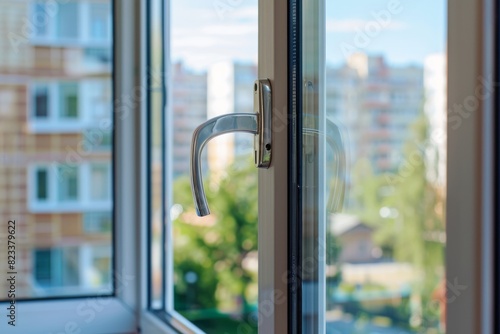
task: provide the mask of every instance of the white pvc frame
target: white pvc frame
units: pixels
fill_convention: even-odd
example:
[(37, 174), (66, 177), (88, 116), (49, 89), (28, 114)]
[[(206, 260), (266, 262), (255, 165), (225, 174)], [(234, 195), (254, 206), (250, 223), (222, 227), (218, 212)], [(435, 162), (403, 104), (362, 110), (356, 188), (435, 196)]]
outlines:
[[(495, 256), (493, 246), (495, 242), (494, 223), (495, 194), (494, 183), (495, 177), (494, 164), (495, 154), (494, 131), (494, 102), (495, 94), (483, 95), (479, 89), (489, 86), (493, 91), (497, 89), (494, 82), (494, 72), (499, 62), (494, 55), (496, 40), (495, 31), (496, 1), (490, 0), (449, 0), (448, 5), (448, 99), (447, 196), (447, 246), (446, 250), (447, 302), (447, 333), (475, 333), (488, 334), (494, 332), (494, 290), (499, 287), (494, 281)], [(456, 105), (463, 105), (474, 100), (478, 102), (475, 107), (460, 114), (461, 119), (460, 126), (451, 119), (458, 114), (449, 111)]]

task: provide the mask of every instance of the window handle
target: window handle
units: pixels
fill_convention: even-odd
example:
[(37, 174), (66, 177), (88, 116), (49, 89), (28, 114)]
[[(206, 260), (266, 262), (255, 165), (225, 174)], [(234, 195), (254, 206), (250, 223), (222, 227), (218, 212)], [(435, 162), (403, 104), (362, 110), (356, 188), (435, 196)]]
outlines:
[(255, 113), (236, 113), (219, 116), (211, 119), (198, 126), (194, 131), (191, 146), (191, 162), (190, 166), (191, 188), (196, 210), (198, 216), (205, 216), (210, 214), (210, 212), (203, 184), (201, 166), (201, 156), (203, 149), (209, 141), (213, 138), (223, 134), (235, 132), (245, 132), (254, 134), (254, 143), (255, 163), (257, 168), (268, 168), (271, 162), (272, 142), (271, 130), (272, 120), (272, 114), (271, 110), (272, 106), (270, 81), (266, 79), (255, 81), (254, 90), (254, 107)]

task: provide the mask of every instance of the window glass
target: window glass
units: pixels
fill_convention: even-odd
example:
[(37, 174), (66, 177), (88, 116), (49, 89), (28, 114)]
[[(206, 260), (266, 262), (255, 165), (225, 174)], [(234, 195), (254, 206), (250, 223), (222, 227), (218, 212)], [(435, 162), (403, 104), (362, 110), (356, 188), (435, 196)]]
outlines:
[(78, 199), (78, 194), (79, 182), (78, 177), (79, 167), (66, 166), (64, 167), (58, 167), (58, 196), (59, 201), (63, 202), (68, 201), (74, 201)]
[(34, 263), (35, 261), (34, 270), (34, 276), (37, 284), (44, 285), (50, 285), (52, 278), (52, 270), (51, 272), (52, 264), (52, 254), (51, 250), (36, 250), (34, 256)]
[(110, 18), (109, 16), (110, 8), (109, 4), (105, 3), (90, 3), (90, 35), (91, 39), (100, 40), (105, 40), (109, 39), (110, 35), (110, 30), (109, 32), (110, 24)]
[[(202, 218), (196, 217), (189, 180), (190, 148), (193, 131), (208, 119), (225, 114), (253, 112), (253, 88), (257, 75), (257, 52), (258, 38), (257, 1), (219, 3), (200, 0), (178, 1), (174, 0), (166, 11), (161, 5), (163, 1), (152, 1), (150, 10), (151, 20), (150, 42), (152, 47), (150, 58), (150, 150), (151, 213), (152, 308), (175, 311), (207, 333), (253, 333), (257, 331), (258, 261), (257, 224), (257, 170), (254, 166), (253, 139), (251, 134), (226, 134), (210, 141), (202, 154), (201, 166), (212, 214)], [(169, 38), (170, 63), (162, 67), (162, 24), (168, 24), (171, 34)], [(163, 88), (157, 83), (164, 73), (171, 73), (167, 82), (168, 96), (162, 96)], [(169, 21), (162, 22), (162, 10), (169, 15)], [(162, 112), (163, 102), (168, 108)]]
[(49, 115), (49, 89), (47, 85), (41, 85), (37, 84), (34, 90), (35, 94), (34, 105), (34, 111), (35, 117), (40, 118), (47, 118)]
[(63, 39), (68, 38), (75, 39), (79, 37), (79, 4), (82, 1), (69, 1), (71, 2), (64, 1), (67, 3), (58, 2), (58, 12), (56, 16), (57, 20), (56, 29), (56, 36)]
[(79, 114), (78, 95), (78, 83), (60, 83), (58, 86), (59, 90), (59, 94), (60, 102), (59, 106), (60, 108), (60, 116), (63, 118), (78, 118)]
[[(445, 218), (446, 188), (446, 89), (447, 83), (446, 54), (447, 0), (398, 1), (372, 0), (332, 1), (303, 1), (302, 66), (304, 73), (303, 111), (302, 202), (302, 333), (446, 333), (446, 308), (453, 279), (445, 276), (446, 222)], [(320, 135), (310, 136), (314, 130)]]
[(110, 172), (108, 166), (104, 165), (92, 165), (91, 168), (91, 176), (90, 183), (92, 187), (91, 190), (91, 200), (106, 200), (110, 198)]
[(45, 21), (46, 13), (46, 9), (45, 2), (43, 1), (35, 1), (35, 3), (33, 13), (33, 17), (36, 19), (35, 24), (35, 36), (38, 37), (47, 37), (47, 36), (49, 32), (49, 26)]
[(45, 169), (38, 169), (36, 172), (36, 196), (37, 200), (47, 200), (48, 198), (48, 171)]
[[(113, 211), (113, 134), (112, 31), (111, 0), (70, 0), (52, 1), (30, 0), (20, 1), (0, 0), (0, 21), (4, 34), (0, 35), (1, 52), (0, 61), (0, 221), (16, 220), (16, 300), (31, 299), (107, 295), (113, 293), (112, 251)], [(105, 37), (98, 40), (89, 38), (92, 31)], [(3, 280), (0, 284), (1, 291), (8, 291), (7, 281)], [(129, 100), (117, 99), (116, 105), (128, 104)], [(7, 301), (7, 294), (1, 294), (0, 301)]]

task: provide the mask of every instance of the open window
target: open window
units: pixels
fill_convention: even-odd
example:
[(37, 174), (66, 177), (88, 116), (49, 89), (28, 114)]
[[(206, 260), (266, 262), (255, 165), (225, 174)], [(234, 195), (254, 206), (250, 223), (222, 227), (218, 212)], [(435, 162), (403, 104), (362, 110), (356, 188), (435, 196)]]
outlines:
[[(496, 51), (498, 9), (493, 1), (336, 1), (314, 0), (229, 1), (174, 0), (114, 1), (109, 0), (1, 1), (0, 22), (8, 27), (0, 42), (0, 195), (1, 244), (16, 260), (4, 257), (0, 277), (15, 278), (15, 284), (3, 278), (0, 288), (16, 293), (0, 297), (0, 308), (9, 313), (0, 324), (1, 333), (317, 333), (416, 333), (493, 333), (498, 326), (494, 313), (497, 302), (496, 270), (496, 154), (497, 120), (495, 114), (498, 55)], [(190, 186), (193, 131), (212, 119), (228, 119), (237, 114), (248, 122), (243, 125), (234, 122), (222, 127), (245, 130), (211, 139), (199, 154), (200, 170), (211, 215), (198, 217)], [(262, 121), (260, 83), (270, 82), (272, 141), (263, 147), (273, 153), (269, 168), (255, 169), (257, 124)]]

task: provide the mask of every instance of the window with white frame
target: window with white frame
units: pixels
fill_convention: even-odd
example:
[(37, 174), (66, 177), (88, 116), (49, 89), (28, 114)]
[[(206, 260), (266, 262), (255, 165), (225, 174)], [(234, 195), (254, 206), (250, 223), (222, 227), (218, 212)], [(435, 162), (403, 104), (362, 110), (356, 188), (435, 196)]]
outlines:
[(108, 43), (111, 39), (111, 4), (107, 1), (70, 1), (60, 2), (34, 1), (32, 7), (32, 14), (34, 27), (33, 42), (44, 44), (45, 43), (77, 43), (82, 44), (95, 43), (99, 44), (103, 42)]
[(80, 132), (85, 129), (99, 130), (103, 136), (109, 136), (110, 132), (109, 121), (111, 117), (111, 86), (108, 80), (94, 79), (86, 79), (78, 81), (39, 81), (32, 84), (30, 92), (32, 104), (29, 120), (30, 124), (30, 130), (34, 132), (45, 132), (49, 133), (60, 132)]
[(102, 162), (88, 162), (77, 165), (57, 164), (36, 166), (32, 168), (32, 181), (30, 201), (30, 209), (34, 212), (54, 212), (93, 211), (97, 210), (110, 211), (112, 198), (111, 187), (112, 181), (111, 167), (109, 163)]
[(44, 249), (38, 249), (34, 251), (34, 279), (39, 287), (52, 287), (75, 286), (79, 286), (79, 269), (78, 264), (79, 250), (75, 247), (69, 247), (64, 249), (60, 248)]
[(60, 289), (62, 293), (76, 289), (83, 291), (91, 289), (109, 289), (111, 264), (111, 249), (109, 246), (100, 244), (85, 244), (87, 245), (52, 248), (40, 248), (34, 250), (33, 278), (36, 285), (36, 290), (39, 295), (50, 294), (56, 289)]

